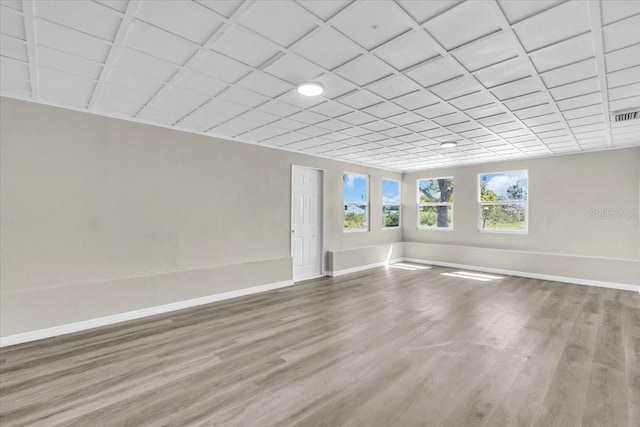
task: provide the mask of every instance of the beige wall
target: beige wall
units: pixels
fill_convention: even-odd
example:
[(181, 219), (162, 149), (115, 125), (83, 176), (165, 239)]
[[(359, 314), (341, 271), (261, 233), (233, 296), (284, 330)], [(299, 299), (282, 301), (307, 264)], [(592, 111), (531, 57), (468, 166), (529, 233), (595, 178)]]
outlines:
[[(326, 199), (326, 251), (401, 241), (402, 232), (381, 230), (381, 177), (401, 178), (401, 174), (292, 153), (15, 100), (2, 97), (0, 145), (1, 168), (0, 263), (1, 337), (151, 306), (291, 279), (290, 244), (290, 172), (292, 163), (325, 169)], [(342, 173), (346, 170), (370, 175), (371, 231), (366, 233), (342, 233)]]
[[(640, 228), (638, 220), (592, 220), (591, 209), (640, 209), (640, 148), (401, 174), (268, 148), (223, 140), (10, 99), (0, 98), (0, 337), (179, 301), (291, 279), (290, 238), (290, 165), (295, 164), (325, 169), (325, 250), (339, 254), (327, 268), (340, 271), (385, 260), (392, 248), (392, 258), (409, 257), (473, 264), (489, 267), (571, 276), (581, 274), (587, 279), (625, 283), (640, 282)], [(476, 185), (478, 172), (529, 169), (530, 218), (528, 235), (478, 233), (476, 226)], [(452, 232), (416, 230), (416, 178), (454, 175), (455, 179), (455, 228)], [(342, 233), (342, 174), (345, 170), (370, 175), (371, 231), (366, 233)], [(403, 179), (402, 230), (381, 230), (381, 178)]]
[[(438, 245), (453, 245), (457, 249), (447, 258), (449, 262), (461, 262), (465, 259), (476, 259), (476, 265), (499, 268), (511, 265), (511, 270), (530, 272), (544, 272), (546, 262), (540, 255), (564, 255), (562, 264), (567, 266), (566, 270), (554, 266), (553, 274), (597, 280), (636, 284), (640, 281), (640, 222), (637, 216), (633, 219), (593, 219), (592, 211), (625, 209), (640, 211), (639, 181), (640, 169), (640, 147), (589, 153), (434, 170), (405, 174), (403, 181), (403, 241), (417, 242), (425, 245), (405, 245), (405, 256), (430, 259)], [(477, 232), (477, 174), (482, 173), (522, 169), (529, 170), (529, 234), (508, 234)], [(454, 176), (454, 231), (422, 230), (416, 227), (416, 179), (441, 176)], [(597, 261), (602, 267), (597, 275), (576, 267), (593, 258), (617, 261), (609, 263)], [(485, 259), (477, 252), (481, 248), (506, 250), (498, 259), (488, 251)]]

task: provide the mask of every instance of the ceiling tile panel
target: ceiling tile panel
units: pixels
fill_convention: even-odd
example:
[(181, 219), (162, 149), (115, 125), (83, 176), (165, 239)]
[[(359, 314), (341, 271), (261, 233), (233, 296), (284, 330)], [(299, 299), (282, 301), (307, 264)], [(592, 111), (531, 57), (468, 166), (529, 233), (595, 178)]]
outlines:
[(630, 84), (640, 81), (640, 66), (636, 66), (625, 69), (607, 74), (606, 79), (608, 89), (609, 88), (613, 88)]
[(610, 101), (613, 101), (630, 97), (640, 96), (640, 82), (636, 83), (611, 89), (608, 92), (608, 97)]
[(337, 99), (338, 102), (354, 109), (363, 109), (372, 105), (377, 104), (384, 100), (378, 96), (367, 91), (358, 90)]
[(339, 68), (336, 72), (337, 74), (358, 85), (363, 86), (387, 76), (391, 74), (391, 72), (381, 60), (371, 55), (365, 55)]
[(433, 0), (426, 2), (427, 1), (404, 0), (400, 0), (399, 3), (412, 17), (417, 22), (421, 24), (442, 14), (462, 3), (462, 0)]
[(138, 116), (140, 119), (165, 125), (170, 126), (172, 125), (190, 113), (194, 108), (183, 105), (160, 100), (145, 108)]
[(224, 91), (218, 98), (251, 108), (254, 108), (270, 100), (263, 95), (243, 88), (234, 86)]
[[(568, 1), (514, 25), (514, 29), (518, 37), (526, 51), (530, 52), (582, 34), (590, 30), (588, 3), (583, 1)], [(566, 22), (571, 22), (571, 25), (567, 25)]]
[(461, 71), (454, 61), (448, 58), (440, 58), (428, 62), (406, 72), (405, 74), (421, 85), (426, 88), (445, 81), (452, 79), (461, 75)]
[(175, 83), (176, 86), (185, 88), (202, 93), (211, 97), (218, 95), (225, 89), (229, 87), (227, 83), (198, 72), (196, 71), (188, 71), (181, 76)]
[(90, 99), (96, 84), (96, 81), (71, 74), (46, 68), (41, 68), (39, 72), (40, 94), (44, 99), (50, 99), (56, 102), (60, 102), (64, 105), (69, 105), (82, 108), (86, 107)]
[(311, 81), (317, 78), (323, 73), (323, 69), (307, 60), (295, 54), (289, 53), (279, 59), (263, 70), (268, 73), (292, 84), (294, 86), (306, 81)]
[(397, 70), (403, 70), (434, 57), (438, 56), (438, 53), (429, 46), (425, 39), (425, 34), (417, 31), (410, 31), (395, 39), (381, 46), (375, 51), (375, 55), (392, 66)]
[(199, 3), (203, 5), (209, 9), (226, 18), (230, 18), (234, 12), (238, 9), (243, 2), (243, 0), (195, 0)]
[(139, 104), (132, 103), (122, 99), (114, 98), (105, 95), (100, 97), (96, 103), (95, 108), (98, 111), (106, 114), (129, 118), (134, 117), (136, 113), (141, 107)]
[(555, 100), (557, 101), (582, 95), (596, 92), (600, 92), (599, 80), (596, 78), (591, 78), (550, 89), (550, 92)]
[(55, 1), (38, 1), (34, 2), (34, 12), (36, 17), (52, 22), (89, 34), (93, 35), (107, 41), (113, 41), (121, 23), (121, 15), (113, 10), (98, 3), (85, 1), (67, 0), (57, 0)]
[(415, 83), (411, 80), (403, 76), (394, 75), (373, 83), (367, 86), (367, 90), (368, 90), (388, 100), (391, 99), (397, 98), (403, 95), (420, 90), (421, 86)]
[(1, 6), (8, 7), (6, 8), (12, 9), (18, 12), (22, 12), (23, 10), (22, 5), (22, 1), (20, 0), (3, 0)]
[(431, 87), (430, 90), (442, 99), (447, 100), (471, 94), (480, 90), (482, 88), (472, 76), (462, 76)]
[(353, 109), (345, 106), (337, 102), (329, 101), (311, 108), (311, 110), (323, 115), (329, 117), (333, 118), (338, 117), (353, 111)]
[[(610, 112), (640, 106), (640, 11), (637, 2), (612, 1), (598, 2), (602, 15), (594, 14), (593, 2), (529, 0), (488, 2), (428, 1), (271, 1), (243, 2), (239, 0), (161, 1), (133, 3), (123, 0), (37, 2), (35, 19), (22, 12), (23, 1), (3, 1), (0, 7), (0, 79), (2, 95), (49, 103), (227, 138), (399, 170), (412, 170), (635, 145), (640, 127), (610, 122)], [(317, 81), (326, 87), (321, 97), (300, 96), (295, 87), (303, 81)], [(456, 149), (440, 149), (440, 141), (458, 140)], [(592, 35), (591, 26), (603, 32)]]
[(259, 110), (267, 113), (276, 115), (280, 117), (287, 117), (291, 115), (300, 111), (299, 107), (283, 102), (277, 100), (273, 100), (263, 104), (259, 106)]
[(524, 61), (517, 57), (512, 59), (490, 66), (478, 71), (474, 72), (474, 76), (487, 88), (493, 87), (517, 80), (522, 79), (531, 75), (529, 69)]
[(330, 28), (325, 28), (310, 38), (300, 43), (294, 50), (307, 59), (329, 70), (331, 70), (355, 58), (361, 54), (361, 49), (349, 39), (338, 32)]
[(237, 21), (242, 25), (271, 40), (282, 46), (289, 46), (306, 34), (315, 28), (314, 20), (302, 7), (293, 2), (277, 1), (258, 1), (252, 5), (250, 9)]
[(640, 31), (637, 29), (640, 28), (640, 15), (635, 16), (618, 23), (611, 25), (603, 29), (604, 52), (609, 52), (640, 43)]
[(640, 105), (640, 96), (632, 96), (629, 97), (609, 102), (609, 108), (611, 112), (620, 111), (632, 108), (638, 108)]
[(436, 117), (442, 116), (448, 114), (455, 113), (456, 109), (446, 103), (439, 103), (416, 110), (415, 112), (426, 118), (430, 119)]
[(3, 4), (0, 4), (0, 32), (20, 40), (26, 40), (25, 30), (23, 17), (21, 13), (11, 8), (7, 7)]
[(565, 111), (563, 111), (563, 115), (567, 120), (597, 114), (603, 114), (603, 108), (601, 104), (596, 104), (594, 105), (577, 108)]
[(556, 104), (560, 110), (567, 110), (595, 104), (602, 104), (602, 97), (600, 92), (593, 92), (587, 94), (573, 97), (562, 100), (556, 102)]
[(633, 1), (603, 1), (601, 3), (602, 25), (605, 26), (612, 23), (634, 15), (640, 14), (640, 3)]
[(2, 78), (8, 81), (29, 81), (29, 68), (27, 63), (26, 63), (2, 56), (0, 59), (0, 63), (2, 66)]
[(539, 105), (544, 104), (548, 102), (548, 97), (544, 93), (540, 92), (535, 92), (527, 94), (521, 96), (509, 99), (504, 101), (505, 106), (512, 111), (514, 111)]
[(640, 44), (625, 48), (606, 54), (605, 57), (606, 70), (609, 73), (640, 65)]
[(536, 68), (539, 73), (540, 73), (594, 57), (593, 47), (593, 43), (591, 34), (584, 34), (565, 41), (560, 42), (531, 53), (530, 57)]
[(45, 21), (41, 20), (35, 21), (36, 43), (43, 45), (48, 46), (61, 51), (66, 52), (89, 59), (103, 63), (106, 59), (111, 47), (107, 42), (98, 38)]
[(351, 8), (343, 15), (335, 21), (335, 27), (344, 34), (366, 49), (370, 50), (379, 45), (405, 32), (410, 29), (403, 11), (393, 2), (388, 2), (362, 2), (355, 7)]
[(431, 105), (441, 102), (438, 98), (429, 92), (424, 90), (423, 90), (402, 96), (393, 100), (393, 103), (403, 108), (411, 111)]
[(500, 6), (508, 21), (512, 24), (534, 16), (561, 3), (564, 0), (520, 0), (516, 1), (510, 0), (498, 0)]
[(38, 46), (37, 51), (39, 65), (74, 74), (96, 80), (98, 79), (102, 70), (102, 64), (97, 62), (56, 50), (43, 46)]
[(472, 71), (487, 67), (487, 66), (499, 63), (514, 57), (514, 47), (510, 36), (505, 32), (500, 32), (474, 43), (472, 43), (454, 52), (453, 56), (461, 62), (467, 70)]
[(119, 12), (124, 13), (129, 3), (129, 0), (94, 0), (103, 5)]
[(410, 112), (406, 112), (401, 114), (392, 116), (387, 118), (386, 120), (397, 125), (403, 126), (425, 120), (422, 116)]
[(291, 90), (276, 98), (280, 101), (285, 102), (303, 109), (307, 109), (320, 104), (327, 101), (322, 97), (306, 97), (301, 95), (295, 90)]
[(363, 111), (376, 117), (380, 119), (386, 118), (392, 116), (404, 113), (405, 111), (404, 109), (392, 103), (388, 102), (382, 102), (365, 109)]
[(572, 64), (552, 70), (542, 74), (541, 77), (547, 88), (552, 88), (576, 81), (598, 76), (597, 63), (593, 58), (587, 60)]
[(0, 55), (20, 61), (24, 62), (28, 62), (28, 56), (26, 43), (18, 39), (0, 33)]
[(277, 54), (280, 51), (270, 43), (242, 29), (231, 28), (223, 34), (221, 38), (214, 44), (213, 49), (222, 54), (254, 67), (258, 67)]
[(481, 2), (466, 2), (441, 15), (436, 19), (427, 22), (425, 27), (445, 49), (450, 50), (497, 31), (501, 28), (489, 9)]
[[(252, 74), (242, 79), (239, 84), (243, 87), (262, 94), (271, 98), (274, 98), (287, 92), (292, 89), (293, 85), (280, 79), (263, 72), (253, 72)], [(232, 79), (235, 77), (231, 76), (225, 77), (225, 79)], [(234, 75), (238, 78), (238, 73)]]
[(210, 99), (210, 96), (198, 91), (192, 90), (177, 86), (168, 86), (162, 95), (162, 101), (171, 105), (172, 104), (189, 107), (189, 108), (194, 109), (202, 105)]
[(164, 60), (155, 57), (148, 54), (124, 47), (119, 50), (113, 66), (125, 70), (141, 75), (144, 75), (153, 80), (168, 81), (179, 69), (176, 65)]
[(352, 0), (336, 0), (328, 1), (306, 0), (299, 0), (298, 3), (313, 14), (324, 21), (325, 21), (332, 17), (345, 8)]
[(134, 21), (132, 24), (125, 40), (126, 47), (127, 46), (178, 65), (184, 64), (188, 59), (192, 57), (196, 50), (193, 44), (172, 34), (140, 21)]
[(199, 3), (175, 0), (165, 0), (161, 1), (143, 1), (138, 8), (136, 15), (137, 18), (151, 24), (201, 45), (205, 43), (210, 36), (221, 27), (222, 21), (218, 16)]

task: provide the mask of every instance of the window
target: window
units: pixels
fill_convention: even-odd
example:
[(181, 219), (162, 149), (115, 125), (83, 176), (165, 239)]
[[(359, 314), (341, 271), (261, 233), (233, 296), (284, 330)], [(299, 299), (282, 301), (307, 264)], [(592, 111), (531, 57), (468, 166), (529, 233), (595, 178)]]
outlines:
[(453, 230), (453, 209), (454, 191), (453, 177), (442, 177), (438, 178), (422, 179), (417, 181), (418, 213), (418, 228), (446, 230)]
[(344, 231), (368, 231), (368, 176), (345, 172), (343, 175), (343, 190), (344, 212)]
[(382, 197), (383, 201), (382, 212), (382, 224), (384, 228), (398, 228), (400, 225), (400, 182), (396, 180), (382, 179)]
[(478, 190), (479, 204), (479, 231), (518, 232), (527, 232), (528, 226), (528, 170), (493, 173), (479, 174), (479, 186)]

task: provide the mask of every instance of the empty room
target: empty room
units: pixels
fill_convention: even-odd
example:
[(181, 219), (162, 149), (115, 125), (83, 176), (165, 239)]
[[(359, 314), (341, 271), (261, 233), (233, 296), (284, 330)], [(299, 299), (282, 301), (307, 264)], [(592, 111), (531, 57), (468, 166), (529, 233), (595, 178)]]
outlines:
[(640, 427), (640, 0), (0, 0), (0, 426), (583, 426)]

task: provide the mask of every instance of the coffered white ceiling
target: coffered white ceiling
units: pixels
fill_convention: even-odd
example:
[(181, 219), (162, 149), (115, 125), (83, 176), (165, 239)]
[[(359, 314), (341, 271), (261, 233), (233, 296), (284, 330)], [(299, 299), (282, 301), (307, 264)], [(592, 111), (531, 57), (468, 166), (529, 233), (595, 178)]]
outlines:
[[(640, 106), (640, 1), (483, 0), (479, 1), (342, 0), (254, 1), (218, 0), (178, 1), (124, 0), (1, 0), (1, 94), (230, 139), (397, 170), (408, 171), (419, 169), (640, 145), (640, 121), (613, 122), (611, 113)], [(326, 88), (325, 95), (311, 99), (296, 93), (295, 86), (309, 80), (321, 82)], [(456, 148), (440, 149), (440, 141), (458, 141)]]

